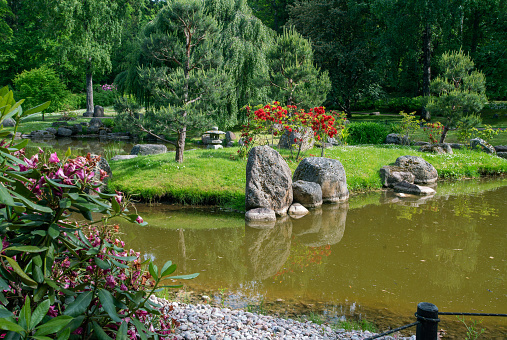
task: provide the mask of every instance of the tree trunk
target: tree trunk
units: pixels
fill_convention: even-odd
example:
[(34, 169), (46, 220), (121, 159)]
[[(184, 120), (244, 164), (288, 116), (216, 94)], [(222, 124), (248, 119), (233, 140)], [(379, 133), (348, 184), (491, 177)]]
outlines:
[(186, 127), (184, 127), (178, 130), (178, 137), (176, 146), (176, 150), (175, 161), (179, 163), (183, 163), (183, 156), (185, 144), (186, 132)]
[(446, 137), (449, 130), (449, 129), (448, 125), (445, 125), (443, 129), (439, 143), (444, 143)]
[(93, 96), (93, 91), (92, 74), (89, 70), (86, 75), (86, 111), (89, 116), (90, 112), (93, 116), (94, 109)]
[[(431, 28), (429, 24), (426, 25), (423, 35), (423, 96), (430, 96), (431, 67)], [(429, 111), (428, 111), (423, 107), (420, 118), (428, 121), (431, 119), (431, 115)]]

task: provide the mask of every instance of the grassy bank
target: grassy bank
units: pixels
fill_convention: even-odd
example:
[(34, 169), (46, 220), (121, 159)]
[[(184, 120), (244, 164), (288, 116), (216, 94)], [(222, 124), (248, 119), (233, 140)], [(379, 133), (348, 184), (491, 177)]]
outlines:
[[(237, 147), (218, 150), (193, 150), (185, 152), (185, 160), (183, 164), (174, 163), (174, 153), (138, 157), (130, 160), (111, 162), (113, 177), (109, 184), (110, 190), (119, 190), (143, 200), (166, 200), (184, 204), (218, 205), (244, 211), (245, 177), (246, 160), (236, 160)], [(346, 147), (336, 147), (326, 150), (326, 157), (340, 160), (346, 171), (348, 187), (351, 192), (356, 192), (381, 189), (379, 170), (382, 166), (394, 163), (397, 157), (405, 155), (413, 155), (420, 156), (435, 166), (441, 178), (476, 178), (487, 175), (498, 175), (507, 173), (507, 160), (476, 151), (464, 150), (457, 150), (454, 155), (437, 155), (421, 153), (410, 147), (390, 146), (350, 146)], [(307, 151), (305, 156), (320, 155), (319, 149)], [(297, 163), (289, 160), (288, 164), (293, 172), (297, 168)], [(289, 157), (289, 151), (281, 150), (282, 156)]]

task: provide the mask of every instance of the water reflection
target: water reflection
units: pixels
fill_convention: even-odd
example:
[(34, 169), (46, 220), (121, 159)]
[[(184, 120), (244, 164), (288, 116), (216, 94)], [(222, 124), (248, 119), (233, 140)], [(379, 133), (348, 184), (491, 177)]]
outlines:
[[(159, 264), (171, 258), (178, 265), (179, 273), (201, 272), (200, 277), (188, 283), (192, 289), (218, 290), (224, 288), (238, 296), (257, 297), (317, 305), (323, 302), (334, 313), (350, 313), (352, 305), (355, 314), (384, 308), (397, 315), (412, 315), (418, 301), (434, 302), (442, 311), (468, 311), (504, 313), (507, 302), (507, 255), (505, 225), (507, 218), (507, 181), (493, 181), (482, 184), (476, 182), (439, 184), (437, 195), (421, 202), (396, 200), (386, 193), (353, 196), (348, 204), (326, 205), (301, 219), (280, 221), (271, 229), (256, 229), (245, 226), (243, 215), (221, 214), (170, 210), (163, 207), (139, 207), (140, 212), (152, 227), (141, 228), (127, 224), (122, 226), (125, 240), (130, 247), (151, 254)], [(503, 321), (492, 320), (490, 322), (502, 325)]]

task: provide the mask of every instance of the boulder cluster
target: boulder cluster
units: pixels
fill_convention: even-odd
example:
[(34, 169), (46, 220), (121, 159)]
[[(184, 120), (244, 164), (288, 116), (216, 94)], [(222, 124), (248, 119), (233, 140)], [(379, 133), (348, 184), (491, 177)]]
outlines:
[(44, 130), (38, 130), (32, 131), (28, 137), (35, 139), (53, 139), (57, 137), (68, 137), (77, 135), (83, 133), (85, 127), (86, 129), (86, 134), (98, 134), (102, 136), (109, 136), (108, 129), (104, 125), (101, 119), (96, 117), (91, 119), (89, 123), (81, 122), (82, 123), (72, 124), (67, 121), (57, 121), (51, 124), (52, 126)]
[(337, 160), (320, 157), (311, 157), (303, 159), (298, 166), (293, 176), (287, 163), (277, 151), (268, 146), (257, 146), (250, 151), (246, 169), (246, 193), (245, 197), (246, 209), (245, 219), (251, 225), (259, 226), (264, 223), (276, 221), (276, 217), (283, 217), (288, 214), (295, 219), (308, 213), (307, 208), (319, 207), (324, 203), (336, 203), (346, 201), (350, 195), (347, 188), (345, 171), (343, 165)]

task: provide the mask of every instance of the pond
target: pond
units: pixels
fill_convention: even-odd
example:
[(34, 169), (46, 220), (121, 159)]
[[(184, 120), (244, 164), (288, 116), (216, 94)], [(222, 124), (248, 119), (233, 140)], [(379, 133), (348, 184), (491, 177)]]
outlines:
[[(245, 226), (243, 215), (203, 209), (185, 208), (169, 205), (137, 205), (138, 212), (151, 224), (145, 228), (122, 223), (123, 238), (130, 247), (161, 264), (170, 259), (178, 265), (178, 273), (200, 273), (199, 277), (185, 283), (190, 291), (209, 295), (224, 305), (271, 312), (286, 316), (312, 312), (322, 314), (330, 319), (365, 318), (379, 324), (381, 330), (412, 322), (417, 303), (424, 301), (436, 304), (440, 311), (457, 312), (507, 313), (507, 179), (476, 181), (461, 181), (438, 184), (435, 197), (416, 200), (403, 200), (386, 191), (352, 196), (347, 204), (327, 205), (298, 220), (290, 219), (279, 221), (273, 229), (261, 230)], [(487, 331), (487, 338), (505, 339), (507, 335), (507, 317), (476, 318)], [(452, 334), (449, 338), (460, 338), (463, 330), (455, 316), (445, 316), (439, 326)]]

